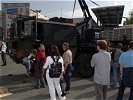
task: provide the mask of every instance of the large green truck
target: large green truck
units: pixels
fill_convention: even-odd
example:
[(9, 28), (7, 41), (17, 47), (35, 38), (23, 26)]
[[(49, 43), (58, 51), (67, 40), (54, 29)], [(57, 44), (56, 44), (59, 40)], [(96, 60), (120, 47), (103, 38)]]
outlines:
[[(70, 48), (73, 54), (73, 61), (74, 71), (79, 73), (79, 75), (85, 76), (89, 76), (93, 75), (93, 68), (91, 68), (90, 64), (90, 60), (92, 56), (96, 51), (95, 45), (96, 41), (100, 38), (99, 32), (101, 31), (98, 29), (90, 28), (86, 30), (83, 30), (81, 26), (78, 24), (76, 25), (72, 23), (62, 22), (49, 21), (36, 19), (35, 17), (30, 17), (26, 18), (19, 18), (14, 22), (16, 23), (12, 23), (11, 32), (12, 35), (9, 42), (10, 53), (9, 53), (11, 57), (15, 62), (20, 63), (21, 63), (22, 58), (25, 56), (27, 56), (32, 48), (37, 48), (37, 45), (41, 42), (43, 42), (46, 48), (46, 53), (48, 54), (50, 50), (50, 46), (53, 44), (57, 44), (59, 48), (62, 55), (63, 54), (62, 45), (63, 42), (67, 42), (70, 44)], [(64, 19), (62, 20), (66, 20), (68, 19)]]
[(45, 20), (37, 19), (35, 16), (31, 17), (21, 16), (14, 20), (14, 23), (12, 23), (11, 31), (11, 35), (10, 44), (9, 42), (11, 49), (10, 56), (12, 57), (15, 62), (20, 63), (23, 57), (28, 55), (32, 47), (33, 48), (37, 48), (37, 44), (38, 46), (39, 42), (43, 42), (46, 48), (46, 54), (49, 54), (50, 49), (49, 49), (52, 44), (56, 44), (59, 48), (62, 55), (63, 54), (62, 45), (63, 42), (67, 42), (70, 44), (70, 48), (73, 54), (73, 61), (74, 71), (76, 74), (77, 72), (79, 76), (86, 76), (88, 77), (93, 75), (94, 71), (95, 70), (91, 67), (90, 62), (92, 55), (97, 52), (96, 47), (96, 43), (100, 38), (100, 29), (96, 26), (92, 24), (93, 20), (90, 14), (87, 6), (84, 0), (78, 0), (83, 12), (85, 17), (84, 18), (81, 22), (75, 24), (71, 23), (74, 21), (72, 19), (60, 18), (53, 18), (49, 20)]

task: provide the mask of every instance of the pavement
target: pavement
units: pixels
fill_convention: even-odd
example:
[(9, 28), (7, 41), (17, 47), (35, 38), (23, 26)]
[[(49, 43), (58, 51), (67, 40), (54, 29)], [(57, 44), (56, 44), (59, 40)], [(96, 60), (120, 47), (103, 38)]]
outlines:
[[(30, 78), (25, 75), (26, 71), (24, 66), (20, 64), (17, 64), (10, 59), (8, 55), (7, 57), (7, 65), (5, 66), (0, 66), (0, 100), (43, 100), (49, 100), (50, 97), (49, 96), (48, 86), (47, 86), (44, 88), (36, 89), (34, 88), (35, 82), (35, 81), (34, 77), (30, 77)], [(93, 81), (93, 77), (87, 78), (76, 77), (72, 77), (71, 80), (72, 85), (70, 93), (66, 95), (67, 99), (68, 100), (95, 100), (95, 94)], [(115, 100), (118, 92), (118, 88), (109, 88), (107, 98), (107, 100)], [(128, 87), (125, 91), (124, 99), (122, 100), (128, 100), (129, 94), (129, 90)], [(1, 58), (0, 60), (0, 64), (2, 64)]]

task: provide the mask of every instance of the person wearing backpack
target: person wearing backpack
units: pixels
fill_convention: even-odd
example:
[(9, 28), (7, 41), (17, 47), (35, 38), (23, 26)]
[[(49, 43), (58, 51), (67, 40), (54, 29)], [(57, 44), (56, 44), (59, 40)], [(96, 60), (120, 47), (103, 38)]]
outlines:
[(35, 88), (37, 89), (41, 88), (39, 87), (45, 88), (44, 74), (45, 73), (43, 67), (44, 63), (45, 65), (46, 59), (45, 48), (43, 44), (40, 44), (38, 53), (37, 54), (35, 58), (35, 65), (34, 63), (35, 73), (36, 83)]
[(63, 79), (64, 66), (62, 65), (64, 65), (62, 57), (60, 55), (58, 47), (56, 45), (52, 45), (51, 48), (50, 55), (46, 58), (46, 62), (43, 67), (44, 69), (48, 69), (46, 71), (46, 77), (49, 89), (50, 96), (51, 100), (56, 100), (56, 94), (55, 89), (57, 92), (60, 100), (65, 100), (66, 98), (65, 96), (61, 96), (62, 94), (60, 83), (60, 79)]

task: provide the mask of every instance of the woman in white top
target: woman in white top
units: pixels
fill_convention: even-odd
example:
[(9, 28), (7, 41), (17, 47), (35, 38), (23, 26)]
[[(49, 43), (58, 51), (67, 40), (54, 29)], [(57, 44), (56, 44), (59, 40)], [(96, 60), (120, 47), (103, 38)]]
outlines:
[[(67, 98), (64, 96), (62, 97), (61, 95), (62, 93), (60, 85), (60, 79), (63, 78), (63, 74), (64, 68), (63, 63), (64, 65), (62, 57), (60, 55), (58, 47), (54, 45), (52, 45), (51, 48), (50, 56), (47, 57), (45, 65), (44, 64), (43, 68), (48, 70), (46, 70), (46, 77), (49, 88), (49, 91), (51, 100), (56, 100), (56, 96), (55, 89), (57, 92), (60, 100), (64, 100)], [(59, 57), (58, 63), (59, 61), (62, 65), (62, 71), (59, 77), (57, 78), (50, 78), (49, 74), (49, 70), (52, 63), (53, 64), (54, 63), (53, 59), (50, 57), (54, 57), (54, 59), (55, 59)]]
[(7, 47), (5, 42), (3, 40), (1, 47), (1, 55), (3, 63), (1, 66), (5, 66), (6, 64), (6, 51)]

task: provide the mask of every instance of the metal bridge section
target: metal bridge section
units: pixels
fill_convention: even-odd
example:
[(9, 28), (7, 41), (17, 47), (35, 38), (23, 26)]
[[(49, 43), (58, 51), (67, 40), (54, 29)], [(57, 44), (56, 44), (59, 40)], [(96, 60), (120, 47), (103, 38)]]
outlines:
[(114, 27), (118, 27), (122, 20), (123, 16), (124, 5), (120, 5), (118, 6), (112, 6), (102, 7), (92, 8), (92, 10), (96, 16), (97, 18), (97, 22), (100, 21), (100, 26), (105, 29), (106, 28)]
[(122, 27), (116, 28), (115, 28), (112, 30), (106, 30), (101, 32), (101, 36), (106, 39), (110, 41), (120, 41), (129, 40), (133, 40), (133, 24), (129, 25), (127, 25)]

